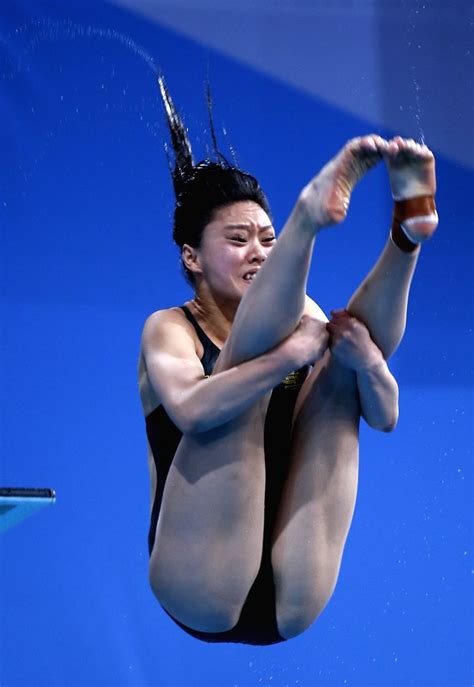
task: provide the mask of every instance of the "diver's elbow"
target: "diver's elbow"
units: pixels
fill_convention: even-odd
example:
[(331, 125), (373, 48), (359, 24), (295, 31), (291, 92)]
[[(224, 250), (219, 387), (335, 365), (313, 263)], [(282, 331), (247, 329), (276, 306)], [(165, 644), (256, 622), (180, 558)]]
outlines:
[(393, 420), (388, 424), (384, 426), (379, 430), (383, 432), (384, 433), (389, 433), (394, 431), (398, 423), (398, 419), (397, 418)]
[(398, 423), (398, 410), (390, 416), (379, 418), (365, 418), (368, 424), (372, 429), (385, 433), (389, 433), (395, 430)]
[(397, 426), (398, 422), (399, 413), (397, 408), (393, 413), (388, 422), (384, 423), (380, 430), (381, 431), (385, 433), (389, 433), (394, 431)]
[(190, 404), (186, 402), (182, 402), (171, 405), (164, 406), (167, 413), (173, 423), (183, 436), (197, 433), (200, 420), (199, 414), (195, 408)]
[(178, 428), (179, 428), (183, 435), (192, 435), (204, 433), (216, 425), (212, 420), (212, 416), (203, 409), (195, 406), (191, 408), (189, 406), (186, 410), (180, 413)]

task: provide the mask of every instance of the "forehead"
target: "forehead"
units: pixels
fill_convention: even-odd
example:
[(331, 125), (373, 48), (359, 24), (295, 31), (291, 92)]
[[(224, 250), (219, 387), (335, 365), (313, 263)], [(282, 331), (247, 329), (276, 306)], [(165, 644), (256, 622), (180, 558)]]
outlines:
[(271, 221), (262, 207), (253, 201), (246, 200), (232, 203), (222, 207), (217, 208), (214, 212), (211, 223), (221, 226), (225, 226), (229, 224), (236, 225), (245, 224), (250, 225), (258, 225), (258, 227), (271, 226)]

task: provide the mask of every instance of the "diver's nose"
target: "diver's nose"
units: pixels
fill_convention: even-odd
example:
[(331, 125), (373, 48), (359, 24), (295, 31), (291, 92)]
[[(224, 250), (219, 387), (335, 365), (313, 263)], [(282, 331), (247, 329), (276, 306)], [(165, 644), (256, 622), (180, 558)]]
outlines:
[(255, 263), (259, 263), (259, 264), (264, 262), (267, 256), (264, 246), (262, 245), (260, 241), (256, 241), (252, 246), (249, 256), (248, 255), (249, 262)]

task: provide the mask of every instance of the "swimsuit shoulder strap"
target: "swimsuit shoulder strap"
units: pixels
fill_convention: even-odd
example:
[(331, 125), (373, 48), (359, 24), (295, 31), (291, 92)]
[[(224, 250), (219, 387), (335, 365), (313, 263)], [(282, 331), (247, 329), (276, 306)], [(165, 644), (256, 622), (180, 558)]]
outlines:
[(220, 350), (210, 339), (198, 323), (196, 319), (186, 306), (180, 306), (188, 320), (192, 324), (203, 347), (204, 352), (201, 360), (205, 373), (207, 376), (211, 375), (215, 364), (220, 352)]
[(180, 306), (189, 322), (192, 324), (196, 331), (198, 337), (204, 348), (205, 349), (211, 342), (209, 338), (201, 327), (198, 323), (196, 319), (187, 306), (183, 305)]

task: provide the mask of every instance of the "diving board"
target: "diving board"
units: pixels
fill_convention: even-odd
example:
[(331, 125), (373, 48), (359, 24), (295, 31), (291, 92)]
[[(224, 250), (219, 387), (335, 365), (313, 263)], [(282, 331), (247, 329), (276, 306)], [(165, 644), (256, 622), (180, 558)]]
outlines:
[(6, 531), (23, 520), (32, 515), (46, 506), (54, 504), (56, 499), (56, 495), (54, 490), (47, 488), (0, 488), (0, 532)]

